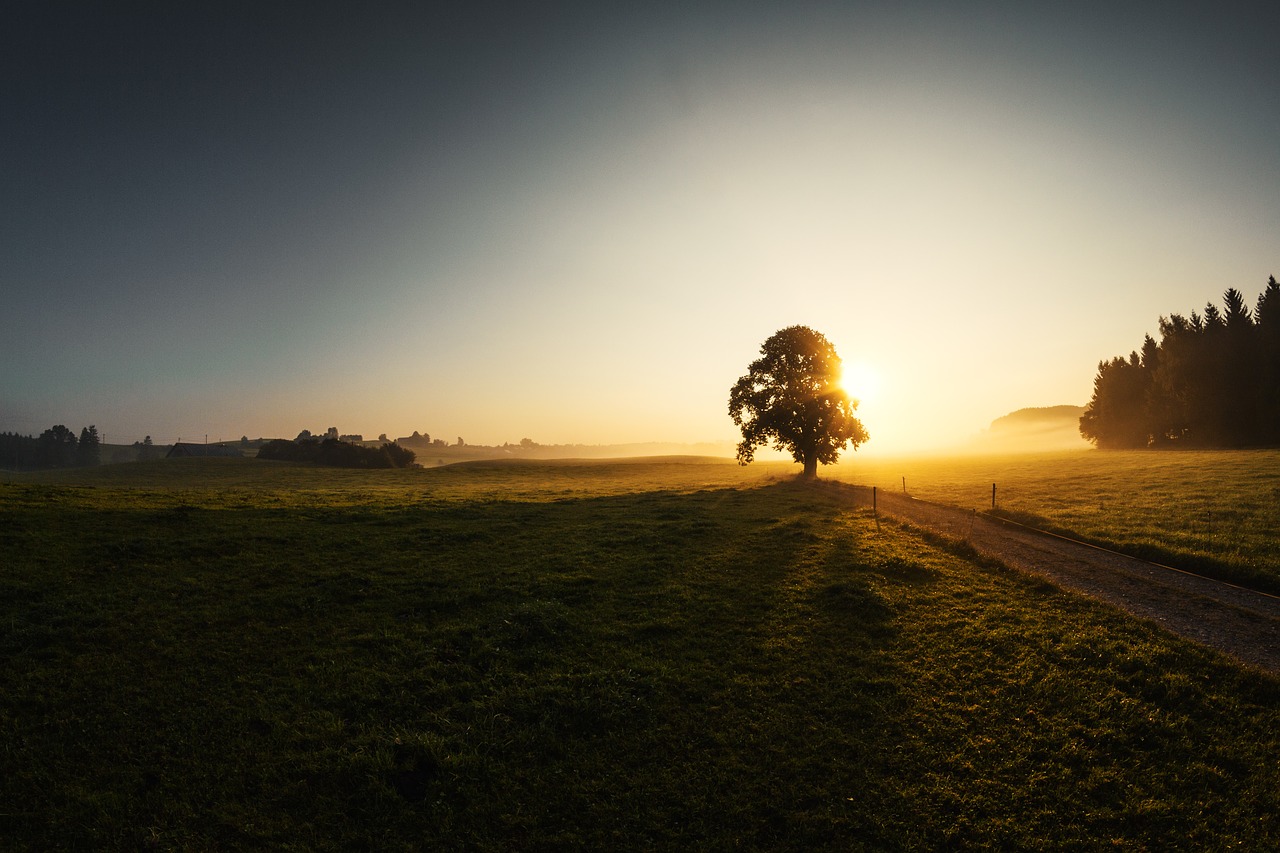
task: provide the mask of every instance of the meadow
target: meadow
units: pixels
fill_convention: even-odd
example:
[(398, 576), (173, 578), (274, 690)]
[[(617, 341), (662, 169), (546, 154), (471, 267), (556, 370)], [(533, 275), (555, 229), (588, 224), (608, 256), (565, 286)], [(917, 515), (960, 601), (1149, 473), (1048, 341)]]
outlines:
[(990, 512), (993, 483), (996, 487), (996, 513), (1012, 519), (1070, 535), (1113, 549), (1280, 595), (1280, 451), (1107, 451), (1085, 450), (1039, 454), (885, 459), (863, 458), (834, 468), (840, 478), (901, 493), (904, 488), (914, 497)]
[(9, 477), (0, 490), (0, 838), (9, 849), (792, 849), (1273, 849), (1280, 845), (1280, 683), (1145, 623), (874, 518), (838, 479), (796, 483), (792, 466), (670, 459), (617, 462), (475, 463), (421, 471), (336, 471), (252, 460), (178, 460)]

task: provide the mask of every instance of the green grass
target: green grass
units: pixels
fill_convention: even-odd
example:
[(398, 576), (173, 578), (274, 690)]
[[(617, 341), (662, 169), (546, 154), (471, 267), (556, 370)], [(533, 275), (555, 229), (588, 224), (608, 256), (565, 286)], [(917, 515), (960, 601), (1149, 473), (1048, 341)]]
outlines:
[[(251, 459), (178, 459), (74, 469), (4, 474), (13, 485), (58, 486), (81, 493), (78, 500), (103, 507), (113, 505), (122, 489), (130, 501), (170, 505), (188, 495), (206, 505), (238, 505), (268, 501), (281, 506), (356, 504), (374, 503), (380, 506), (417, 504), (428, 498), (432, 501), (487, 501), (496, 499), (540, 502), (578, 496), (597, 496), (656, 491), (689, 491), (714, 487), (750, 486), (793, 479), (795, 466), (781, 462), (742, 467), (730, 460), (694, 457), (653, 457), (615, 460), (555, 460), (470, 461), (432, 469), (394, 469), (375, 472)], [(96, 503), (88, 491), (103, 490)]]
[(991, 484), (997, 484), (997, 510), (1008, 517), (1078, 536), (1104, 546), (1280, 594), (1280, 451), (1105, 451), (1087, 450), (1035, 455), (859, 460), (835, 468), (838, 477), (901, 493), (903, 476), (909, 493), (916, 497), (985, 510), (991, 507)]
[(139, 849), (903, 849), (1272, 849), (1280, 839), (1280, 685), (1154, 627), (872, 520), (840, 483), (797, 484), (772, 472), (711, 462), (482, 464), (416, 472), (335, 472), (250, 461), (192, 460), (190, 464), (100, 468), (87, 483), (25, 481), (0, 486), (0, 837), (9, 848)]

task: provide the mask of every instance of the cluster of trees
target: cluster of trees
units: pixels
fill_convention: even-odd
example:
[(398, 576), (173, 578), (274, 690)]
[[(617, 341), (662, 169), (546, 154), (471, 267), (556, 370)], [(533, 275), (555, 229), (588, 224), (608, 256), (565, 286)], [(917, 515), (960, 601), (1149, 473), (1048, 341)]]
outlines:
[(159, 458), (164, 454), (164, 450), (154, 444), (151, 436), (147, 435), (142, 442), (135, 441), (133, 444), (136, 454), (136, 461), (147, 461)]
[[(304, 429), (299, 433), (295, 440), (300, 441), (307, 439), (314, 438), (334, 439), (339, 441), (358, 444), (363, 442), (364, 438), (362, 434), (339, 434), (337, 427), (330, 426), (325, 432), (322, 437), (320, 434), (313, 434), (310, 430)], [(241, 438), (242, 444), (248, 444), (247, 436)], [(382, 442), (386, 440), (385, 433), (381, 438)]]
[(295, 440), (277, 439), (264, 444), (258, 451), (257, 458), (312, 463), (334, 467), (359, 468), (402, 468), (412, 466), (416, 457), (413, 451), (389, 442), (377, 447), (367, 447), (328, 437), (322, 440), (308, 435)]
[(17, 469), (58, 468), (88, 466), (97, 466), (101, 460), (101, 440), (95, 425), (82, 428), (79, 436), (64, 425), (59, 424), (47, 429), (38, 437), (7, 432), (0, 435), (0, 465)]
[[(395, 440), (397, 444), (408, 446), (414, 446), (424, 449), (432, 448), (437, 449), (451, 446), (446, 440), (439, 438), (432, 439), (429, 433), (420, 433), (416, 429), (411, 436), (400, 437)], [(466, 443), (460, 435), (452, 446), (457, 447), (465, 447)], [(379, 440), (387, 440), (384, 433)]]
[(1189, 318), (1176, 314), (1159, 319), (1160, 342), (1146, 336), (1141, 351), (1099, 363), (1092, 398), (1080, 420), (1080, 433), (1100, 448), (1280, 446), (1280, 285), (1272, 275), (1251, 312), (1239, 290), (1227, 289), (1222, 310), (1208, 303), (1202, 315), (1192, 311)]

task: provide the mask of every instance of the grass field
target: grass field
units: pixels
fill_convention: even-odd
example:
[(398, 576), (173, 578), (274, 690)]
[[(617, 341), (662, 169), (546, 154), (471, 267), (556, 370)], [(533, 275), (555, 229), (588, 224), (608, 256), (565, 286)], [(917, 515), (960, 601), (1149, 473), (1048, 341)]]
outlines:
[(998, 512), (1012, 518), (1078, 536), (1108, 547), (1280, 594), (1280, 450), (1232, 451), (1129, 452), (1084, 450), (1038, 455), (895, 459), (856, 459), (835, 469), (839, 478), (900, 492), (904, 486), (913, 497), (990, 510), (994, 483)]
[(1274, 849), (1280, 845), (1280, 684), (1154, 627), (875, 521), (840, 482), (794, 483), (791, 466), (741, 468), (717, 461), (475, 464), (423, 471), (342, 472), (244, 460), (187, 460), (18, 477), (0, 487), (0, 842), (12, 849), (927, 849)]

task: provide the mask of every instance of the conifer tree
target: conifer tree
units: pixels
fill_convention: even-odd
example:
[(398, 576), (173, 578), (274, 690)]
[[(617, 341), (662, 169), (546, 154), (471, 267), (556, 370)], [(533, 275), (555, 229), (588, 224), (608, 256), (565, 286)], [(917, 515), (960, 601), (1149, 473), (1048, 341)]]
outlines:
[(95, 424), (82, 428), (76, 450), (76, 461), (78, 466), (95, 466), (100, 463), (101, 455), (101, 444), (99, 434)]
[(1146, 335), (1141, 353), (1099, 362), (1093, 395), (1080, 423), (1081, 433), (1099, 447), (1183, 446), (1234, 447), (1280, 443), (1280, 286), (1272, 275), (1251, 313), (1241, 292), (1231, 287), (1223, 295), (1223, 309), (1208, 302), (1202, 315), (1192, 310), (1188, 318), (1178, 314), (1159, 318), (1160, 342)]

